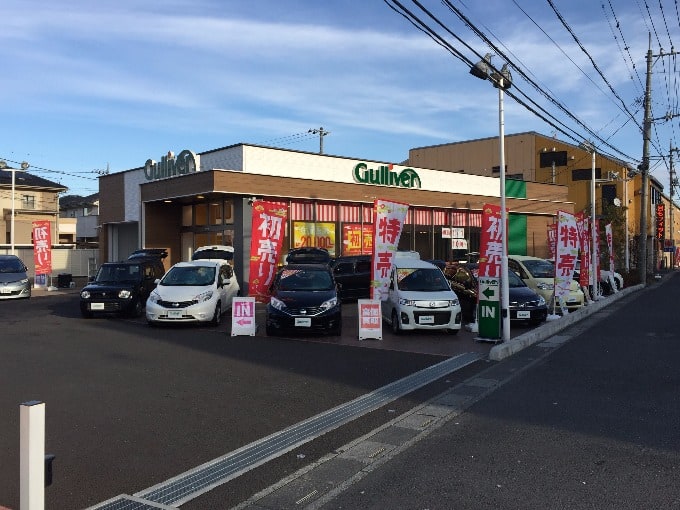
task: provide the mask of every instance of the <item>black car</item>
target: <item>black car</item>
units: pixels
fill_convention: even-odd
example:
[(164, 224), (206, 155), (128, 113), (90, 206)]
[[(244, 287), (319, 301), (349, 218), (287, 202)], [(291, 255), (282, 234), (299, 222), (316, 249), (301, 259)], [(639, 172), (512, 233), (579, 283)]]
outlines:
[(266, 309), (266, 335), (276, 335), (283, 332), (302, 333), (328, 333), (332, 335), (340, 335), (342, 330), (341, 307), (337, 286), (328, 264), (288, 264), (278, 271), (270, 288), (271, 297)]
[(342, 256), (331, 260), (330, 265), (336, 282), (339, 286), (340, 293), (342, 300), (361, 299), (366, 299), (370, 298), (370, 293), (372, 274), (371, 255), (354, 255), (352, 256)]
[[(534, 326), (545, 321), (547, 317), (547, 308), (545, 300), (526, 285), (522, 279), (512, 270), (508, 270), (509, 300), (510, 320), (518, 322), (528, 322)], [(450, 280), (451, 287), (459, 298), (461, 305), (464, 320), (468, 322), (475, 322), (478, 294), (478, 263), (461, 263), (447, 271), (447, 276)]]
[(137, 317), (141, 315), (149, 295), (156, 285), (155, 281), (163, 276), (165, 271), (161, 256), (133, 256), (126, 261), (105, 263), (101, 265), (96, 276), (80, 291), (80, 309), (83, 317), (88, 318), (101, 314), (117, 314)]
[(286, 264), (327, 264), (331, 261), (330, 253), (326, 249), (314, 247), (303, 247), (291, 249), (286, 256)]

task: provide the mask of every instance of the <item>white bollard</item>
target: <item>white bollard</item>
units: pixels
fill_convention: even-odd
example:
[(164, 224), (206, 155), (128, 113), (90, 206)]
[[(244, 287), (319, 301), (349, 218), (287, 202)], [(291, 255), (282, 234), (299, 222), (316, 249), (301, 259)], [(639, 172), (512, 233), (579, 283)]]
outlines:
[(45, 476), (45, 403), (38, 401), (30, 401), (21, 404), (20, 409), (20, 510), (44, 510)]

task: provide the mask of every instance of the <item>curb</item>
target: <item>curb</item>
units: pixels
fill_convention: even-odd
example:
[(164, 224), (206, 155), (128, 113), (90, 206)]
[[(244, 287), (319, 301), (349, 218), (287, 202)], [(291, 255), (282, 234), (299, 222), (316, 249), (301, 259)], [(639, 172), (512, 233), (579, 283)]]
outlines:
[(544, 340), (552, 336), (584, 318), (589, 316), (597, 312), (609, 304), (622, 298), (633, 292), (643, 289), (644, 285), (640, 284), (635, 286), (625, 288), (612, 295), (604, 296), (599, 300), (581, 308), (562, 317), (557, 320), (545, 323), (541, 326), (531, 331), (491, 348), (489, 354), (489, 359), (495, 361), (499, 361), (508, 357), (536, 343)]

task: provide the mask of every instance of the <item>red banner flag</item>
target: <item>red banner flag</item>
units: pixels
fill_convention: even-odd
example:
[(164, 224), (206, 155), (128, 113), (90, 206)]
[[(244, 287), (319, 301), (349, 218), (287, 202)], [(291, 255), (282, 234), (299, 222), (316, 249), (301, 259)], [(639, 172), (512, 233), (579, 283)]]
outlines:
[(35, 273), (37, 275), (48, 275), (52, 273), (51, 254), (51, 238), (50, 223), (48, 220), (32, 221)]
[(503, 233), (504, 229), (501, 228), (501, 210), (500, 206), (485, 204), (483, 208), (481, 237), (480, 244), (479, 271), (479, 277), (500, 278), (501, 259), (503, 252)]
[(269, 297), (269, 287), (275, 275), (285, 233), (285, 227), (288, 211), (285, 205), (262, 201), (255, 201), (253, 205), (250, 258), (249, 295), (255, 297), (256, 301), (266, 302)]
[(371, 298), (385, 300), (388, 296), (389, 274), (409, 207), (407, 204), (379, 199), (374, 201), (374, 236), (372, 264)]

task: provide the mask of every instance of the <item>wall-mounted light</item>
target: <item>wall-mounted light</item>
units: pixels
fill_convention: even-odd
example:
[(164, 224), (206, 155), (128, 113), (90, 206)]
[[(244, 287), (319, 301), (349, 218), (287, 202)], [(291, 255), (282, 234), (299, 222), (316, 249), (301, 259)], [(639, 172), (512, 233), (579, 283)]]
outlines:
[(249, 198), (247, 202), (249, 204), (247, 205), (253, 206), (254, 202), (258, 200), (257, 197), (252, 196), (252, 197)]

